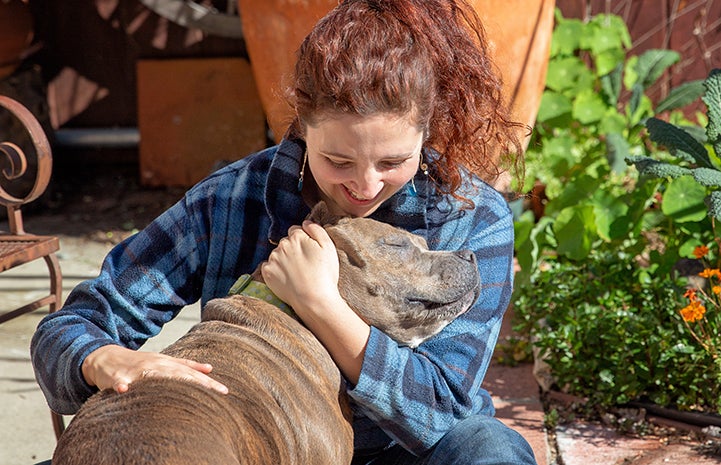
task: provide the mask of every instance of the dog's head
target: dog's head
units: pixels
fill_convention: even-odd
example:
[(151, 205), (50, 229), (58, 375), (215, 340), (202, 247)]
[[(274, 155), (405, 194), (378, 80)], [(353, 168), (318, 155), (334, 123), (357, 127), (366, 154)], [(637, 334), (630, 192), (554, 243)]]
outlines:
[(339, 289), (342, 296), (353, 310), (367, 323), (380, 329), (399, 343), (414, 347), (442, 330), (447, 324), (470, 308), (480, 294), (480, 279), (474, 254), (470, 251), (431, 251), (423, 238), (387, 224), (366, 218), (343, 218), (332, 215), (325, 204), (321, 202), (311, 212), (309, 219), (324, 226), (336, 246), (340, 263)]

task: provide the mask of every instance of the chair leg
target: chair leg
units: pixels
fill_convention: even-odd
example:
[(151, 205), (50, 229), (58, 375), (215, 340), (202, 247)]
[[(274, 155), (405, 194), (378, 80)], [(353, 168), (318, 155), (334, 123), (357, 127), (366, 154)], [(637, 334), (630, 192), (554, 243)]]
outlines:
[(55, 412), (51, 411), (51, 419), (56, 438), (57, 441), (65, 430), (65, 425), (63, 416)]
[[(55, 254), (53, 253), (44, 257), (46, 263), (48, 267), (50, 278), (50, 292), (53, 297), (54, 295), (54, 301), (49, 304), (49, 313), (52, 313), (60, 309), (62, 304), (62, 275), (58, 260)], [(51, 419), (56, 440), (60, 438), (65, 429), (65, 424), (63, 416), (55, 412), (51, 411)]]
[(60, 309), (62, 302), (62, 274), (57, 256), (53, 253), (52, 253), (43, 257), (48, 267), (50, 278), (50, 293), (55, 299), (49, 306), (49, 313), (52, 313)]

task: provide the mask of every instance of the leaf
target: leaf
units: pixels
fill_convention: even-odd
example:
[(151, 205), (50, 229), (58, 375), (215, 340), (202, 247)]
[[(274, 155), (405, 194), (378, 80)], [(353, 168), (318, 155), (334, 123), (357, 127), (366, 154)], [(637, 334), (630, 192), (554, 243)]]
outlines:
[(638, 80), (638, 74), (636, 70), (636, 66), (638, 62), (638, 56), (630, 56), (624, 64), (623, 82), (626, 89), (631, 89)]
[(686, 82), (672, 89), (667, 97), (657, 104), (656, 111), (657, 113), (661, 113), (672, 110), (681, 108), (692, 103), (704, 94), (704, 80), (695, 80), (693, 81)]
[(590, 124), (601, 120), (604, 116), (607, 109), (606, 105), (598, 94), (589, 90), (581, 92), (576, 98), (573, 103), (573, 109), (572, 114), (574, 119), (578, 120), (581, 124)]
[(666, 69), (680, 60), (680, 54), (675, 51), (663, 49), (650, 49), (641, 54), (636, 65), (636, 70), (638, 74), (638, 81), (645, 90), (659, 79), (658, 78), (666, 71)]
[(638, 109), (640, 105), (641, 99), (643, 95), (643, 87), (638, 83), (633, 85), (631, 89), (632, 93), (629, 102), (630, 115), (634, 115)]
[(548, 231), (554, 220), (547, 216), (543, 216), (533, 228), (528, 237), (524, 242), (524, 246), (516, 248), (516, 254), (521, 270), (519, 281), (524, 281), (528, 279), (530, 275), (537, 265), (541, 251), (549, 245), (548, 235), (550, 235)]
[(612, 229), (612, 226), (617, 219), (626, 215), (628, 211), (628, 205), (624, 203), (621, 199), (607, 191), (599, 190), (594, 196), (593, 201), (595, 222), (598, 235), (606, 241), (610, 241), (618, 237), (618, 233)]
[(703, 168), (697, 168), (692, 170), (691, 169), (692, 175), (697, 182), (703, 186), (708, 187), (717, 188), (721, 188), (721, 171), (715, 169)]
[(593, 193), (598, 189), (602, 181), (596, 176), (588, 172), (583, 172), (576, 177), (572, 177), (566, 180), (561, 191), (557, 194), (555, 198), (546, 190), (549, 200), (546, 204), (545, 209), (546, 214), (555, 215), (566, 208), (576, 206), (581, 202), (591, 198)]
[(627, 121), (624, 116), (620, 114), (613, 108), (609, 108), (607, 112), (599, 124), (598, 128), (598, 132), (602, 134), (619, 133), (623, 133), (627, 128)]
[(574, 153), (574, 140), (567, 136), (559, 136), (544, 142), (542, 149), (543, 159), (547, 167), (551, 169), (552, 174), (557, 177), (564, 177), (570, 166), (576, 163), (577, 159)]
[(608, 369), (604, 369), (599, 372), (599, 378), (601, 382), (607, 384), (611, 386), (615, 385), (613, 373), (609, 370)]
[(593, 49), (596, 53), (610, 48), (627, 49), (631, 48), (631, 38), (624, 20), (619, 15), (605, 14), (597, 14), (591, 18), (589, 25), (594, 28), (593, 40), (595, 43)]
[(557, 24), (553, 31), (551, 49), (551, 56), (566, 55), (572, 55), (576, 50), (580, 48), (580, 39), (583, 35), (584, 25), (581, 20), (560, 18), (556, 15)]
[(649, 118), (645, 124), (649, 132), (651, 140), (666, 147), (672, 154), (687, 161), (710, 168), (714, 168), (709, 158), (706, 148), (693, 137), (682, 129), (671, 124), (656, 118)]
[(567, 57), (563, 58), (555, 59), (549, 62), (546, 75), (546, 87), (552, 90), (560, 92), (566, 90), (575, 88), (582, 75), (588, 72), (588, 69), (582, 61), (576, 57)]
[(648, 176), (654, 178), (669, 179), (673, 179), (693, 174), (690, 169), (676, 165), (662, 162), (654, 161), (655, 162), (636, 165), (638, 166), (639, 171), (642, 176)]
[(535, 224), (535, 219), (532, 211), (526, 209), (514, 222), (514, 230), (515, 246), (518, 248), (522, 248), (527, 240), (529, 239), (531, 231)]
[(705, 199), (705, 203), (707, 207), (710, 216), (715, 218), (717, 221), (721, 221), (721, 191), (714, 191)]
[(687, 168), (656, 160), (646, 156), (628, 156), (625, 160), (628, 165), (635, 165), (641, 176), (644, 177), (667, 179), (675, 178), (692, 174), (691, 170)]
[(621, 39), (614, 31), (608, 28), (605, 24), (594, 21), (589, 23), (585, 34), (580, 38), (581, 48), (590, 51), (594, 56), (614, 49), (623, 51)]
[(713, 69), (710, 73), (704, 83), (705, 92), (702, 98), (707, 107), (708, 121), (706, 132), (708, 140), (713, 146), (717, 156), (721, 156), (721, 69)]
[(704, 245), (698, 238), (690, 238), (681, 245), (678, 250), (680, 256), (683, 257), (693, 259), (695, 258), (694, 249), (699, 246)]
[(618, 15), (599, 15), (600, 18), (602, 16), (609, 26), (617, 31), (617, 34), (620, 36), (622, 44), (625, 49), (630, 49), (632, 46), (632, 39), (626, 23), (622, 17)]
[(643, 125), (647, 119), (653, 115), (653, 104), (649, 97), (642, 93), (640, 93), (638, 102), (634, 112), (629, 115), (629, 127), (633, 128), (638, 125)]
[(618, 102), (618, 101), (621, 92), (622, 84), (623, 64), (621, 60), (612, 71), (602, 76), (600, 80), (602, 88), (610, 103), (615, 106)]
[(664, 214), (679, 223), (690, 222), (697, 222), (703, 220), (708, 212), (704, 202), (706, 195), (706, 189), (701, 186), (690, 176), (684, 176), (670, 181), (663, 195), (662, 204), (662, 210)]
[(553, 225), (553, 229), (558, 243), (557, 249), (559, 254), (564, 255), (572, 260), (581, 260), (587, 257), (590, 252), (593, 242), (597, 236), (593, 207), (588, 205), (577, 207), (568, 207), (559, 213)]
[(695, 140), (704, 145), (707, 141), (706, 131), (704, 127), (699, 126), (695, 125), (678, 125), (679, 129), (680, 128), (692, 136)]
[(568, 97), (556, 92), (547, 90), (543, 93), (540, 104), (537, 119), (540, 122), (544, 122), (554, 118), (556, 118), (565, 114), (570, 114), (572, 110), (572, 102)]
[(598, 75), (605, 75), (613, 71), (619, 63), (622, 63), (625, 57), (625, 52), (621, 49), (609, 49), (611, 50), (606, 50), (597, 54), (594, 61)]
[(609, 133), (606, 138), (607, 152), (607, 157), (609, 165), (612, 171), (616, 173), (621, 173), (625, 171), (627, 167), (625, 160), (629, 155), (629, 142), (619, 133)]

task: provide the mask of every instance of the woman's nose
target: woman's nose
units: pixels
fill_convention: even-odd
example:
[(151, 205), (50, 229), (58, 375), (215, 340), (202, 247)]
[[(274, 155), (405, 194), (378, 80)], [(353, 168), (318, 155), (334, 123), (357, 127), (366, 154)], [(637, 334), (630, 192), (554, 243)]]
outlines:
[(358, 193), (367, 198), (373, 198), (379, 193), (383, 186), (382, 174), (373, 169), (366, 169), (359, 172), (356, 178), (355, 182)]

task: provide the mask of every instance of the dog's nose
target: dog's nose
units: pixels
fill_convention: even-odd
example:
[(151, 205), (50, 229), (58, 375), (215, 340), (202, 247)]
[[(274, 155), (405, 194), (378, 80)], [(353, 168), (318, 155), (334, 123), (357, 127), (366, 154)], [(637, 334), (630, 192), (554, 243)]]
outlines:
[(473, 263), (475, 263), (476, 257), (475, 259), (475, 255), (472, 251), (463, 249), (465, 250), (460, 250), (456, 252), (456, 255), (460, 258), (466, 261)]

